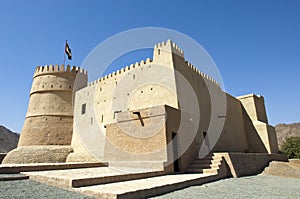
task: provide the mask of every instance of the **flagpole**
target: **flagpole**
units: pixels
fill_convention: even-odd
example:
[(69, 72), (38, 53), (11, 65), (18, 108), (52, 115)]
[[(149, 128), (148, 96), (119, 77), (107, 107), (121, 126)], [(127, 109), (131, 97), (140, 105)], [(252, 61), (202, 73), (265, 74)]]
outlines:
[[(65, 67), (66, 56), (65, 49), (65, 48), (64, 46), (64, 56), (63, 63)], [(66, 41), (67, 43), (67, 40)], [(66, 44), (65, 43), (65, 45), (66, 45)]]
[(66, 57), (65, 52), (64, 55), (63, 65), (65, 65)]

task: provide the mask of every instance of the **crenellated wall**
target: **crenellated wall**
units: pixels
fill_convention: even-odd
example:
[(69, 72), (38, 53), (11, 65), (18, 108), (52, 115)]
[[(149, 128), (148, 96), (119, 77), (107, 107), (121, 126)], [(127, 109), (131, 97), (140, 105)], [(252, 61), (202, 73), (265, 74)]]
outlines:
[[(92, 159), (83, 145), (82, 139), (83, 140), (88, 143), (86, 147), (93, 146), (93, 151), (98, 151), (99, 159), (103, 159), (106, 129), (104, 127), (106, 124), (113, 123), (117, 121), (116, 113), (143, 108), (166, 104), (173, 107), (178, 107), (174, 73), (169, 67), (162, 68), (153, 62), (148, 57), (148, 59), (137, 62), (105, 76), (88, 84), (88, 86), (76, 93), (76, 101), (74, 109), (74, 135), (72, 141), (72, 145), (74, 149), (74, 154), (72, 154), (68, 157), (68, 161), (84, 160), (86, 161)], [(85, 113), (82, 115), (82, 106), (85, 106)], [(85, 140), (86, 136), (95, 138), (90, 140)]]
[[(164, 105), (179, 109), (178, 98), (178, 94), (175, 70), (179, 70), (182, 74), (187, 73), (186, 77), (194, 89), (195, 89), (201, 104), (201, 114), (210, 116), (210, 106), (209, 101), (210, 96), (206, 84), (221, 91), (217, 82), (199, 70), (191, 64), (184, 60), (184, 52), (174, 43), (170, 39), (169, 41), (155, 45), (153, 53), (153, 61), (148, 58), (125, 67), (89, 83), (87, 87), (81, 90), (76, 93), (76, 101), (74, 109), (74, 130), (72, 142), (74, 153), (69, 155), (68, 161), (89, 161), (93, 159), (89, 153), (97, 153), (97, 158), (103, 161), (106, 129), (103, 127), (109, 124), (117, 122), (117, 113)], [(203, 117), (201, 131), (206, 131), (210, 119)], [(83, 115), (82, 110), (83, 105), (85, 110)], [(87, 139), (87, 137), (92, 138), (94, 139)], [(89, 146), (93, 146), (91, 150)], [(203, 141), (200, 138), (199, 142)]]
[(97, 84), (98, 82), (102, 82), (108, 79), (112, 78), (116, 78), (116, 77), (121, 75), (121, 76), (125, 73), (129, 72), (129, 71), (141, 66), (152, 63), (152, 60), (149, 58), (147, 58), (146, 61), (142, 60), (139, 62), (134, 63), (136, 64), (132, 64), (128, 66), (124, 67), (120, 69), (115, 72), (111, 73), (89, 83), (88, 82), (88, 86), (91, 86)]

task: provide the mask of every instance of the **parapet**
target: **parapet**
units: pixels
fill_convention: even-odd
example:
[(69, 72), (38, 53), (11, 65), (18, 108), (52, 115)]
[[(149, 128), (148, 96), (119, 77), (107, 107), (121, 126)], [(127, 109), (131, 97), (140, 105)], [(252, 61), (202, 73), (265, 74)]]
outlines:
[(52, 65), (38, 66), (37, 66), (35, 71), (34, 73), (34, 77), (40, 76), (41, 75), (57, 73), (80, 73), (84, 75), (87, 75), (87, 71), (79, 67), (74, 66), (72, 67), (69, 65), (65, 68), (64, 64), (63, 64), (59, 66), (58, 64), (54, 65), (50, 64)]
[(206, 74), (198, 69), (197, 67), (193, 66), (190, 62), (186, 61), (185, 62), (189, 68), (190, 68), (196, 73), (200, 75), (205, 79), (211, 82), (217, 86), (218, 87), (220, 87), (220, 84), (215, 80), (211, 77)]
[(111, 78), (109, 77), (114, 77), (125, 72), (129, 72), (128, 71), (133, 69), (144, 65), (147, 64), (151, 63), (153, 61), (149, 58), (147, 58), (145, 62), (145, 60), (141, 60), (140, 62), (136, 62), (135, 64), (132, 64), (128, 66), (122, 68), (105, 76), (103, 76), (100, 78), (96, 80), (89, 83), (88, 82), (88, 86), (91, 86), (97, 84), (99, 82), (106, 81), (104, 80)]
[(178, 47), (176, 43), (172, 42), (171, 39), (169, 39), (165, 42), (162, 42), (155, 45), (154, 46), (154, 50), (159, 49), (165, 50), (169, 51), (171, 48), (172, 53), (174, 53), (178, 55), (183, 58), (184, 58), (184, 51)]

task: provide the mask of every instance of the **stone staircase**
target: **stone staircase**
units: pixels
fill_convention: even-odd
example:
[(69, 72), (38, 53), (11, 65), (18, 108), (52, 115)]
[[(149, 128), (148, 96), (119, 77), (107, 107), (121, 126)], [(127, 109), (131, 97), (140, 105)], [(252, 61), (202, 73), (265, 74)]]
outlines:
[(201, 158), (196, 158), (191, 164), (189, 168), (187, 169), (187, 173), (195, 173), (214, 174), (218, 174), (222, 168), (227, 166), (223, 166), (225, 162), (224, 161), (222, 158), (222, 155), (220, 155), (216, 153), (209, 153), (206, 157), (199, 159)]
[[(221, 154), (211, 154), (201, 159), (195, 159), (192, 163), (189, 169), (189, 173), (165, 174), (164, 171), (154, 171), (146, 172), (143, 170), (137, 169), (133, 171), (129, 170), (123, 170), (116, 167), (107, 167), (92, 165), (76, 165), (57, 165), (53, 165), (52, 169), (46, 169), (39, 167), (40, 171), (36, 168), (21, 167), (18, 171), (23, 171), (21, 174), (32, 180), (40, 182), (48, 185), (66, 189), (97, 198), (113, 198), (117, 199), (126, 198), (146, 198), (163, 194), (195, 185), (199, 185), (228, 177), (227, 166)], [(15, 168), (11, 168), (15, 172)], [(67, 166), (70, 168), (64, 168)]]

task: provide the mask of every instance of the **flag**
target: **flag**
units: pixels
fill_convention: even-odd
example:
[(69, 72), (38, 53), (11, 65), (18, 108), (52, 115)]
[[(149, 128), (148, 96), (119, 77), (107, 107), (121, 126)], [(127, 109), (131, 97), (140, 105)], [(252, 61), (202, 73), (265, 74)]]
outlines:
[(72, 53), (67, 41), (66, 40), (65, 48), (65, 52), (67, 55), (69, 60), (72, 60)]

